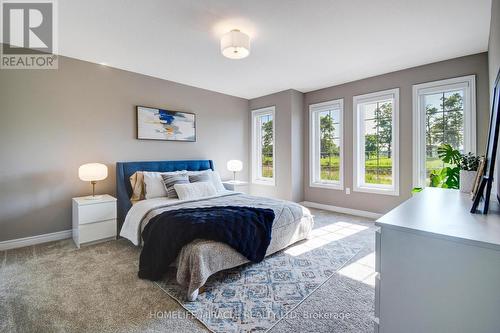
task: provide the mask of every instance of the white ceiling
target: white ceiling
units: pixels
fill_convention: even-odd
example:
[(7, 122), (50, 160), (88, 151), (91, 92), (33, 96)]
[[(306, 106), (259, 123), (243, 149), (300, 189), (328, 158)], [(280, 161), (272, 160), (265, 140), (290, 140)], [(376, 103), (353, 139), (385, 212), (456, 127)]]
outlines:
[[(489, 32), (491, 0), (231, 0), (179, 0), (175, 1), (155, 0), (59, 0), (59, 53), (64, 55), (131, 71), (245, 98), (252, 98), (291, 88), (304, 92), (423, 64), (486, 51)], [(249, 57), (242, 60), (225, 59), (219, 52), (219, 37), (235, 27), (251, 36), (252, 49)]]

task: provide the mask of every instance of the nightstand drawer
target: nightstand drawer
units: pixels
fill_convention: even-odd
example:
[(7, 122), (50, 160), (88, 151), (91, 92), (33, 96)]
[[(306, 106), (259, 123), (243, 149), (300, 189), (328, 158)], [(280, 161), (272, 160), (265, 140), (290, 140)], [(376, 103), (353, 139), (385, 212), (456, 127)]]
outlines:
[(116, 219), (106, 221), (86, 224), (79, 227), (79, 243), (85, 243), (103, 239), (112, 237), (116, 237)]
[(115, 202), (105, 202), (107, 203), (102, 203), (82, 206), (78, 207), (78, 218), (79, 224), (84, 224), (107, 220), (116, 219), (116, 206)]

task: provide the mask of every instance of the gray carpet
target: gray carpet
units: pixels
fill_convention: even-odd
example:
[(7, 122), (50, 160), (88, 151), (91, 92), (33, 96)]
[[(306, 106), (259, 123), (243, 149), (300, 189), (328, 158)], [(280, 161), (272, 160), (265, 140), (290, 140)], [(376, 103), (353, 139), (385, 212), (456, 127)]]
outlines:
[[(136, 277), (139, 250), (123, 239), (84, 247), (79, 250), (68, 240), (0, 252), (0, 332), (195, 332), (207, 332), (206, 328), (152, 282), (140, 280)], [(371, 285), (337, 273), (272, 328), (269, 332), (372, 332), (373, 306), (374, 291)], [(366, 219), (315, 210), (317, 228), (341, 222), (370, 226)], [(374, 233), (359, 233), (348, 236), (350, 241), (362, 246), (361, 252), (347, 264), (354, 263), (373, 251), (374, 243)]]

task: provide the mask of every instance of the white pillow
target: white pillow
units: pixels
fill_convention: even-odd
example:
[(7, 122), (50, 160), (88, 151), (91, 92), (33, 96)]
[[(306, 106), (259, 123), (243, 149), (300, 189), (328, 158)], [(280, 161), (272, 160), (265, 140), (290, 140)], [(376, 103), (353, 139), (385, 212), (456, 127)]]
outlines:
[(218, 193), (226, 191), (226, 190), (223, 184), (222, 183), (221, 178), (218, 172), (214, 171), (212, 172), (211, 173), (212, 183)]
[(207, 173), (210, 177), (211, 182), (215, 189), (217, 193), (227, 191), (222, 183), (221, 178), (218, 172), (210, 170), (196, 171), (187, 171), (188, 176), (191, 175), (198, 175), (202, 173)]
[(174, 184), (174, 188), (180, 200), (191, 200), (200, 198), (213, 196), (217, 194), (217, 193), (212, 183), (208, 182), (195, 182), (197, 183), (181, 184)]
[(181, 171), (167, 172), (151, 172), (145, 171), (143, 172), (144, 176), (145, 194), (145, 199), (150, 199), (160, 197), (167, 197), (167, 192), (163, 181), (162, 174), (172, 174), (187, 173), (186, 169)]

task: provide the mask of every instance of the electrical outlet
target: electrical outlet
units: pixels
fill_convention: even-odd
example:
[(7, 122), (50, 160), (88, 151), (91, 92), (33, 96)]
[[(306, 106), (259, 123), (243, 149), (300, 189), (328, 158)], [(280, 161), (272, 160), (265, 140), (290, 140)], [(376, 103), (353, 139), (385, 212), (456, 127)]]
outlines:
[(350, 188), (346, 188), (345, 191), (345, 192), (348, 196), (351, 192), (350, 193)]

